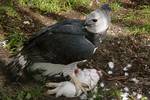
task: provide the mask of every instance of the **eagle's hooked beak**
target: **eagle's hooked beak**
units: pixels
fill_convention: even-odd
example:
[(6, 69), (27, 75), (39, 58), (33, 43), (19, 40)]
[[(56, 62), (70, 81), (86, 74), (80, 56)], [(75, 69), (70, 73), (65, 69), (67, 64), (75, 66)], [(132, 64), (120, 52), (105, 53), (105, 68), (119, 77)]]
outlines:
[(85, 30), (86, 28), (91, 26), (91, 24), (90, 24), (86, 22), (85, 21), (84, 26)]
[(84, 28), (85, 28), (89, 25), (87, 23), (84, 23)]

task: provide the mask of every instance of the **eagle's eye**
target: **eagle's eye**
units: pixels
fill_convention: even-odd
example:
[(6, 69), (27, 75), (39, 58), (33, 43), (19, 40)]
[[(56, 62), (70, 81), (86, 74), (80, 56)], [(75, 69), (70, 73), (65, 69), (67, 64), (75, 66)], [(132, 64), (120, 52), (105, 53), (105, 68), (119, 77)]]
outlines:
[(97, 19), (92, 19), (93, 22), (97, 22)]

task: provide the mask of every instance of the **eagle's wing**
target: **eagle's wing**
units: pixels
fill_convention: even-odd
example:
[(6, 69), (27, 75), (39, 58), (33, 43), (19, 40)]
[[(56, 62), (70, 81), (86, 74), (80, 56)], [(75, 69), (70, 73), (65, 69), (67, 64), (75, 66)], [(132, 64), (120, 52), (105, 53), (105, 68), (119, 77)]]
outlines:
[[(84, 33), (83, 33), (82, 29), (84, 26), (83, 27), (84, 21), (85, 20), (72, 19), (69, 19), (65, 20), (61, 22), (57, 23), (53, 25), (49, 26), (46, 27), (41, 29), (40, 31), (33, 33), (32, 37), (27, 41), (26, 40), (26, 44), (27, 44), (33, 41), (33, 40), (38, 38), (42, 36), (43, 35), (47, 34), (47, 33), (51, 34), (55, 33), (53, 34), (57, 33), (70, 34), (86, 34)], [(53, 33), (50, 33), (51, 32)]]
[[(73, 62), (83, 60), (90, 56), (93, 52), (95, 47), (92, 43), (85, 38), (84, 33), (82, 30), (82, 22), (81, 22), (78, 20), (68, 20), (63, 22), (52, 26), (47, 29), (46, 29), (40, 33), (36, 34), (38, 35), (34, 37), (29, 40), (28, 43), (25, 44), (23, 49), (21, 51), (16, 57), (13, 62), (12, 62), (8, 65), (8, 69), (11, 73), (11, 75), (13, 78), (14, 79), (17, 77), (23, 76), (24, 72), (28, 71), (28, 72), (37, 70), (37, 69), (42, 71), (42, 73), (47, 73), (42, 75), (51, 75), (59, 72), (62, 71), (62, 67), (58, 67), (58, 64), (65, 66), (65, 64), (69, 64)], [(48, 72), (43, 72), (43, 70), (46, 71), (50, 71)]]

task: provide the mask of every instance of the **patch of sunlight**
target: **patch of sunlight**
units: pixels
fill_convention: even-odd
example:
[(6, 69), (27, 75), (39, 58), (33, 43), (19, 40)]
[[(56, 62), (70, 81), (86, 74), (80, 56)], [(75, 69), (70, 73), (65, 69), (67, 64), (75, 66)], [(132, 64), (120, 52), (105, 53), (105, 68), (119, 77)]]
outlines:
[(19, 17), (19, 15), (15, 9), (11, 0), (8, 0), (6, 3), (2, 4), (0, 4), (0, 14), (4, 13), (8, 15), (8, 16), (15, 17)]
[(42, 11), (51, 12), (58, 13), (64, 11), (70, 10), (74, 7), (81, 6), (85, 6), (85, 7), (90, 4), (90, 0), (18, 0), (21, 5), (28, 6), (34, 8), (40, 9)]
[(25, 37), (23, 34), (24, 33), (14, 32), (13, 33), (9, 33), (6, 39), (7, 40), (8, 40), (6, 44), (6, 49), (7, 49), (12, 53), (16, 53), (18, 50), (19, 52), (19, 50), (22, 46), (26, 38)]
[(142, 34), (140, 33), (144, 34), (142, 33), (149, 34), (150, 34), (150, 24), (146, 24), (142, 25), (132, 25), (126, 28), (133, 34)]
[(113, 11), (117, 11), (122, 9), (121, 3), (117, 2), (113, 2), (115, 3), (111, 3), (110, 5)]
[(17, 17), (19, 16), (15, 9), (13, 7), (7, 6), (0, 6), (0, 13), (1, 13), (5, 12), (8, 16)]

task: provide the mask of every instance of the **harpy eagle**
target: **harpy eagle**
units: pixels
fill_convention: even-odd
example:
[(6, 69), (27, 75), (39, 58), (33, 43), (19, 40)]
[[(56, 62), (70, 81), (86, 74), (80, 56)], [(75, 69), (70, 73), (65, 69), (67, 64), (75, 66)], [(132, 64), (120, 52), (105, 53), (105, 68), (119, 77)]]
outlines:
[(50, 77), (62, 72), (70, 76), (73, 78), (69, 71), (76, 65), (78, 61), (81, 61), (86, 59), (93, 54), (94, 50), (95, 52), (97, 38), (99, 40), (98, 36), (102, 37), (101, 36), (105, 35), (110, 23), (110, 10), (111, 10), (107, 4), (104, 4), (99, 8), (87, 15), (85, 20), (73, 19), (69, 19), (55, 24), (46, 28), (46, 29), (42, 30), (39, 32), (25, 43), (23, 48), (22, 49), (14, 59), (11, 63), (8, 64), (7, 69), (10, 73), (10, 76), (12, 80), (18, 81), (18, 80), (23, 78), (23, 76), (27, 74), (32, 76), (39, 80), (38, 78), (45, 78)]

